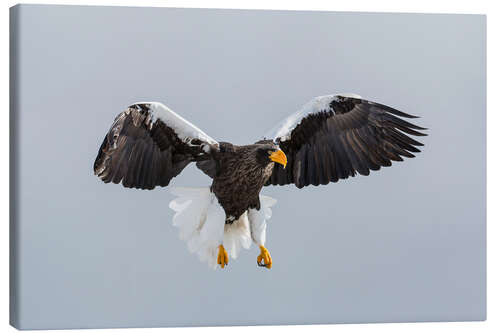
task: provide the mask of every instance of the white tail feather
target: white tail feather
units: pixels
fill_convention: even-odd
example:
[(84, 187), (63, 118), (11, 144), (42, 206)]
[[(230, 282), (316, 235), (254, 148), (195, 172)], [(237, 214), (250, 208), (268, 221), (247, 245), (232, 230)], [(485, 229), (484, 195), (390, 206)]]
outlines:
[(236, 259), (242, 247), (248, 249), (251, 245), (252, 240), (250, 232), (248, 217), (246, 212), (241, 215), (239, 219), (235, 221), (231, 224), (225, 224), (224, 231), (224, 235), (223, 244), (226, 250), (230, 256), (234, 259)]
[(170, 192), (179, 197), (169, 202), (169, 207), (176, 212), (173, 218), (173, 225), (179, 228), (179, 235), (181, 239), (186, 241), (189, 251), (197, 254), (202, 262), (206, 261), (212, 268), (216, 268), (217, 262), (218, 246), (222, 243), (229, 255), (235, 260), (242, 248), (248, 249), (251, 245), (252, 239), (261, 246), (265, 241), (265, 235), (266, 221), (272, 216), (270, 207), (277, 203), (275, 199), (266, 196), (260, 195), (261, 207), (259, 211), (252, 209), (241, 215), (239, 219), (230, 224), (225, 224), (225, 213), (214, 194), (210, 191), (210, 187), (192, 188), (178, 188), (171, 188)]

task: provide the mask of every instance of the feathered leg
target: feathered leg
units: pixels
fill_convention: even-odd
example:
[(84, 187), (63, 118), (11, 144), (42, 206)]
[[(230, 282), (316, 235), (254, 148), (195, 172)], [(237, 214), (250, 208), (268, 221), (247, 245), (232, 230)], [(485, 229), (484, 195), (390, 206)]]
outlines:
[(271, 207), (276, 203), (275, 199), (266, 196), (260, 195), (260, 209), (253, 208), (248, 210), (248, 216), (250, 224), (250, 228), (252, 240), (258, 245), (261, 251), (257, 258), (257, 262), (258, 266), (263, 267), (270, 269), (272, 266), (272, 259), (269, 252), (265, 247), (266, 235), (266, 229), (267, 225), (266, 220), (269, 220), (272, 214)]

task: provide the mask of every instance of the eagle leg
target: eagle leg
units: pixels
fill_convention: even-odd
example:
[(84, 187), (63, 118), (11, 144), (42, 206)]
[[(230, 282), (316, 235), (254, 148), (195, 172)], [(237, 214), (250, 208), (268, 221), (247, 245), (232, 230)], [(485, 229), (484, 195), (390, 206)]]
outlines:
[[(271, 269), (272, 265), (272, 259), (268, 250), (262, 245), (260, 245), (261, 252), (260, 254), (257, 258), (257, 262), (258, 266), (263, 267), (267, 267), (265, 268)], [(263, 261), (264, 263), (261, 262)]]
[(223, 245), (219, 245), (219, 250), (217, 260), (217, 264), (219, 264), (223, 269), (227, 264), (228, 266), (228, 254)]

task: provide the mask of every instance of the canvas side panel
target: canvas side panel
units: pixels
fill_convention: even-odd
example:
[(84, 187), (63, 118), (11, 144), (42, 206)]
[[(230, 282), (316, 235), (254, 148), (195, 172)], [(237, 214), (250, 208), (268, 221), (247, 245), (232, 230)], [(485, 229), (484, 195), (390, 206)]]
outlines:
[(9, 131), (10, 140), (9, 151), (10, 160), (9, 165), (10, 172), (9, 193), (10, 198), (9, 235), (10, 254), (9, 259), (9, 321), (11, 325), (19, 329), (20, 328), (19, 297), (19, 265), (18, 261), (19, 247), (18, 221), (19, 213), (19, 195), (18, 191), (19, 179), (18, 171), (19, 153), (17, 149), (19, 141), (19, 83), (18, 79), (19, 71), (19, 57), (20, 10), (20, 6), (18, 5), (10, 8), (9, 19), (9, 44), (10, 48), (9, 59), (10, 70), (9, 75), (10, 85), (9, 108), (10, 112)]

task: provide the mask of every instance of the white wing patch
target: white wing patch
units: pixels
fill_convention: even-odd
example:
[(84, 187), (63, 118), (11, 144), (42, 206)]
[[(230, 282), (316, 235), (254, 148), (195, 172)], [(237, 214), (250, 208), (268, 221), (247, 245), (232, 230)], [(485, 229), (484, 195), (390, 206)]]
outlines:
[(298, 111), (289, 116), (276, 125), (274, 128), (269, 131), (265, 138), (276, 140), (285, 141), (290, 139), (291, 133), (296, 126), (309, 114), (313, 114), (322, 111), (330, 111), (330, 103), (338, 96), (354, 98), (362, 98), (359, 95), (351, 93), (343, 93), (341, 94), (335, 94), (315, 97), (307, 103)]
[(251, 209), (241, 215), (239, 219), (230, 224), (225, 224), (225, 213), (214, 194), (210, 191), (210, 187), (190, 188), (177, 187), (170, 190), (172, 194), (179, 197), (169, 202), (169, 207), (176, 212), (173, 219), (173, 225), (179, 228), (179, 235), (182, 240), (186, 241), (189, 251), (197, 254), (201, 262), (207, 262), (209, 266), (215, 269), (217, 265), (218, 246), (222, 243), (228, 253), (233, 259), (237, 258), (242, 248), (246, 249), (250, 248), (252, 240), (259, 245), (265, 245), (266, 221), (272, 216), (271, 207), (277, 202), (272, 197), (260, 195), (261, 206), (260, 210)]
[(138, 102), (137, 104), (150, 104), (151, 124), (153, 124), (159, 119), (172, 129), (182, 141), (189, 144), (192, 139), (198, 139), (209, 144), (217, 144), (217, 141), (209, 136), (196, 126), (179, 115), (160, 102)]

